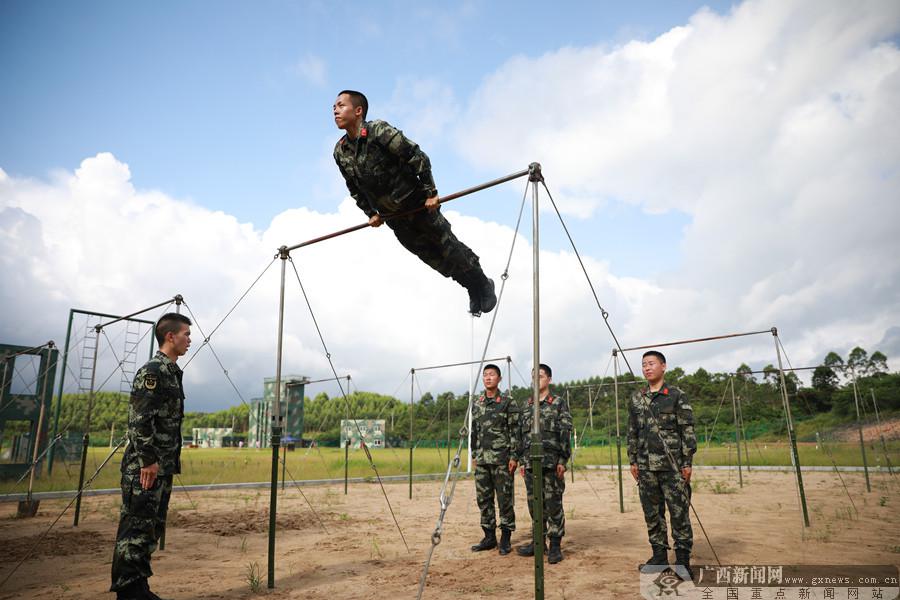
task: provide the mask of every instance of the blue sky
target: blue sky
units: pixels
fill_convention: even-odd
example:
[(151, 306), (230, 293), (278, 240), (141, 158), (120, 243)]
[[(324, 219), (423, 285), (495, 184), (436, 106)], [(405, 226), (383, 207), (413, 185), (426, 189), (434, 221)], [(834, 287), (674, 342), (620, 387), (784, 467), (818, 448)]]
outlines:
[[(351, 203), (330, 154), (339, 135), (329, 113), (337, 90), (354, 87), (368, 93), (371, 118), (384, 118), (401, 128), (430, 155), (439, 190), (444, 194), (521, 169), (538, 159), (618, 334), (625, 346), (778, 326), (794, 364), (817, 362), (832, 349), (844, 354), (856, 344), (900, 359), (900, 245), (893, 224), (900, 221), (900, 141), (895, 134), (900, 117), (900, 6), (894, 0), (822, 0), (719, 2), (571, 2), (552, 6), (536, 2), (157, 2), (27, 2), (0, 2), (0, 300), (8, 318), (0, 321), (0, 340), (29, 345), (63, 337), (69, 307), (124, 314), (182, 292), (207, 330), (220, 320), (281, 244), (292, 244), (364, 220)], [(390, 393), (410, 367), (470, 359), (473, 343), (464, 292), (411, 258), (382, 227), (328, 242), (297, 255), (341, 372), (352, 372), (359, 388)], [(542, 199), (544, 344), (560, 380), (581, 378), (603, 372), (612, 343), (553, 214)], [(275, 279), (268, 275), (220, 331), (216, 349), (247, 397), (257, 396), (260, 379), (273, 373)], [(444, 206), (458, 236), (479, 254), (495, 279), (503, 267), (525, 182), (520, 180)], [(516, 357), (524, 373), (529, 359), (529, 224), (526, 220), (493, 350)], [(758, 368), (774, 361), (770, 340), (743, 340), (732, 345), (684, 347), (672, 361), (683, 368), (733, 369), (743, 361)], [(287, 371), (322, 378), (328, 369), (300, 305), (292, 304)], [(235, 396), (210, 357), (191, 363), (194, 409), (234, 404)], [(434, 386), (460, 390), (458, 376), (435, 374)], [(484, 318), (473, 325), (476, 339), (487, 331)]]
[[(401, 82), (429, 79), (448, 83), (457, 99), (466, 99), (488, 73), (515, 55), (534, 57), (567, 46), (610, 45), (633, 39), (649, 40), (685, 21), (703, 5), (727, 12), (730, 3), (674, 2), (580, 2), (549, 9), (545, 3), (497, 2), (386, 2), (376, 11), (371, 3), (281, 2), (204, 2), (135, 4), (115, 2), (4, 2), (0, 8), (0, 62), (9, 92), (0, 98), (0, 166), (12, 176), (41, 177), (54, 168), (74, 169), (84, 157), (106, 150), (132, 166), (132, 182), (140, 189), (158, 189), (264, 228), (278, 212), (296, 205), (331, 211), (340, 199), (322, 189), (322, 179), (337, 176), (323, 171), (330, 144), (338, 137), (329, 113), (336, 91), (345, 87), (364, 90), (371, 99), (371, 117), (387, 118), (392, 97)], [(628, 275), (642, 268), (635, 255), (621, 250), (627, 232), (643, 226), (677, 236), (690, 218), (675, 209), (651, 218), (637, 207), (613, 204), (592, 224), (573, 219), (570, 224), (580, 245), (617, 257), (617, 268)], [(422, 143), (432, 158), (440, 189), (446, 193), (504, 173), (478, 169), (438, 137)], [(466, 201), (457, 211), (510, 223), (522, 188), (514, 183), (505, 192), (509, 201), (498, 205), (493, 196)], [(558, 248), (564, 241), (551, 228), (544, 242)], [(312, 62), (322, 69), (303, 75), (303, 62)], [(410, 133), (418, 127), (415, 122), (395, 123)], [(547, 173), (548, 183), (553, 189), (553, 173)]]

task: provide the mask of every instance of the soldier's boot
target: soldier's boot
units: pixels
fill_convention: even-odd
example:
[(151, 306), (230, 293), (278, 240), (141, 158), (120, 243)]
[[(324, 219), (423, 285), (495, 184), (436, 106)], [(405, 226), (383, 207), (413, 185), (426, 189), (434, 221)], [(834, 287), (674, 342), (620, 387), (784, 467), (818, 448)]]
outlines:
[(548, 554), (548, 562), (551, 564), (555, 564), (560, 562), (563, 560), (563, 556), (560, 545), (561, 545), (561, 538), (555, 536), (550, 538), (550, 544)]
[(477, 544), (472, 546), (471, 549), (474, 552), (478, 552), (493, 549), (497, 547), (497, 541), (495, 531), (493, 528), (488, 528), (482, 527), (484, 534), (484, 538)]
[(665, 565), (669, 564), (666, 546), (652, 545), (653, 553), (651, 557), (646, 561), (645, 565)]
[(477, 289), (480, 299), (480, 309), (482, 313), (488, 313), (493, 310), (497, 303), (497, 298), (495, 294), (495, 288), (493, 280), (486, 277), (483, 272), (479, 268), (477, 278)]
[[(690, 550), (677, 549), (675, 550), (676, 558), (675, 565), (683, 567), (687, 572), (688, 578), (693, 579), (693, 575), (690, 564)], [(679, 569), (676, 568), (676, 574), (679, 574)]]
[[(527, 544), (519, 547), (515, 550), (519, 556), (528, 557), (534, 556), (534, 545), (532, 541)], [(547, 548), (545, 543), (544, 549), (546, 554)]]
[(147, 579), (141, 579), (142, 587), (144, 591), (146, 598), (150, 600), (167, 600), (162, 598), (156, 594), (151, 590), (150, 591), (149, 583)]
[(475, 269), (457, 275), (453, 275), (452, 278), (467, 290), (469, 297), (469, 313), (475, 316), (480, 316), (482, 312), (481, 305), (481, 296), (474, 275)]
[(505, 528), (501, 528), (501, 536), (498, 547), (500, 555), (508, 555), (511, 551), (511, 530)]
[(152, 598), (146, 594), (143, 586), (146, 580), (135, 580), (124, 588), (116, 591), (116, 600), (152, 600)]

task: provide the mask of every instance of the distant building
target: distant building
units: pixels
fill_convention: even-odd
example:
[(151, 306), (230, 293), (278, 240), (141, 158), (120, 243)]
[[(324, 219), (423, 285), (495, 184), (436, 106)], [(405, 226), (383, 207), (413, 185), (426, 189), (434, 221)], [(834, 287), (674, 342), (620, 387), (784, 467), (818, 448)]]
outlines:
[(233, 428), (193, 428), (193, 444), (201, 448), (219, 448), (223, 447), (223, 438), (230, 437), (233, 433)]
[[(308, 378), (302, 376), (291, 375), (282, 377), (281, 388), (280, 414), (282, 419), (282, 438), (289, 437), (298, 440), (302, 439), (304, 428), (304, 389)], [(264, 378), (264, 397), (253, 399), (250, 404), (249, 423), (247, 434), (247, 447), (256, 448), (270, 447), (271, 428), (275, 394), (275, 377)]]
[(385, 420), (362, 419), (358, 420), (341, 420), (341, 447), (345, 446), (349, 439), (351, 448), (360, 448), (360, 432), (367, 446), (375, 448), (385, 448)]

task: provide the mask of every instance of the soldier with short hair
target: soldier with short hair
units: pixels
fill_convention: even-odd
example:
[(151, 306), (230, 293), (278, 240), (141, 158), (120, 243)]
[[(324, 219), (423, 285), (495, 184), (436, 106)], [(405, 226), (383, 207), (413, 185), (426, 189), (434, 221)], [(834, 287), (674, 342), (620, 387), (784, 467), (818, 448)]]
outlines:
[(180, 473), (180, 458), (182, 442), (181, 427), (184, 415), (184, 393), (182, 383), (182, 371), (175, 362), (187, 352), (191, 342), (190, 319), (178, 313), (167, 313), (160, 318), (155, 327), (155, 335), (159, 348), (154, 357), (137, 371), (133, 381), (128, 420), (128, 441), (121, 464), (122, 505), (112, 564), (112, 584), (110, 590), (117, 593), (117, 600), (162, 600), (149, 589), (148, 578), (153, 574), (150, 566), (151, 556), (164, 529), (174, 474)]
[[(439, 199), (428, 156), (399, 130), (383, 120), (366, 121), (369, 102), (361, 92), (343, 89), (338, 95), (332, 110), (336, 125), (347, 133), (335, 144), (334, 158), (356, 204), (369, 218), (369, 225), (377, 228), (385, 221), (402, 245), (439, 273), (456, 281), (469, 292), (469, 312), (475, 316), (492, 311), (496, 303), (493, 281), (485, 276), (477, 255), (453, 234), (450, 224), (440, 212)], [(425, 210), (402, 216), (396, 215), (424, 206)]]
[[(561, 540), (565, 533), (565, 517), (562, 500), (565, 489), (566, 466), (571, 454), (570, 435), (573, 429), (572, 419), (569, 407), (565, 399), (551, 394), (552, 369), (547, 364), (540, 364), (538, 372), (539, 378), (539, 399), (543, 455), (542, 464), (544, 505), (543, 510), (545, 538), (549, 538), (550, 544), (546, 559), (552, 564), (562, 561)], [(532, 428), (534, 421), (534, 400), (532, 395), (520, 415), (522, 448), (519, 454), (523, 462), (521, 470), (526, 484), (529, 511), (533, 523), (534, 515), (533, 475), (531, 461)], [(516, 549), (519, 556), (534, 556), (533, 533), (531, 542)]]
[(471, 445), (475, 467), (476, 496), (481, 516), (481, 525), (485, 537), (477, 544), (471, 547), (472, 551), (482, 551), (498, 547), (495, 530), (497, 525), (494, 501), (495, 494), (499, 506), (501, 535), (498, 554), (505, 555), (511, 551), (511, 534), (515, 529), (514, 492), (514, 473), (519, 461), (519, 411), (514, 401), (498, 388), (502, 378), (500, 368), (493, 364), (487, 364), (483, 369), (484, 393), (473, 403)]
[(653, 555), (645, 564), (652, 565), (668, 565), (668, 536), (665, 517), (665, 506), (669, 511), (676, 557), (675, 564), (684, 566), (690, 575), (690, 556), (693, 540), (689, 511), (691, 490), (692, 458), (697, 448), (692, 409), (685, 394), (678, 388), (665, 384), (666, 358), (661, 352), (651, 350), (643, 354), (642, 370), (649, 387), (636, 391), (630, 399), (627, 442), (631, 474), (638, 483), (640, 497)]

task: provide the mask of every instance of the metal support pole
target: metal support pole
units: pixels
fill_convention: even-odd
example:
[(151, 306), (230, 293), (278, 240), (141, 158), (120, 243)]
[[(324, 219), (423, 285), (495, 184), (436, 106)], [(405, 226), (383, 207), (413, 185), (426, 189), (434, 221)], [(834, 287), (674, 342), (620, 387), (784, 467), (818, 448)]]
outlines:
[[(90, 437), (91, 418), (92, 408), (95, 392), (95, 379), (100, 339), (101, 326), (97, 325), (95, 328), (97, 335), (97, 345), (94, 350), (94, 355), (92, 364), (91, 379), (89, 394), (88, 408), (86, 418), (85, 431), (83, 437), (83, 444), (81, 461), (79, 479), (78, 490), (82, 489), (84, 482), (85, 469)], [(82, 495), (80, 493), (77, 498), (74, 515), (73, 526), (77, 528), (79, 521)]]
[(619, 411), (618, 379), (619, 374), (618, 351), (613, 349), (614, 375), (614, 387), (615, 409), (616, 436), (617, 456), (618, 487), (619, 497), (620, 513), (624, 513), (623, 477), (622, 468), (622, 456)]
[(348, 438), (345, 442), (344, 446), (345, 454), (345, 469), (344, 488), (344, 492), (346, 496), (348, 493), (349, 463), (349, 455), (350, 439)]
[(38, 459), (41, 436), (45, 414), (45, 406), (50, 368), (50, 361), (53, 353), (54, 343), (50, 341), (47, 349), (41, 352), (46, 354), (46, 362), (42, 365), (43, 378), (41, 394), (38, 398), (40, 404), (39, 415), (36, 431), (34, 438), (32, 461), (29, 480), (27, 496), (27, 501), (30, 507), (32, 500), (32, 496), (33, 486)]
[[(571, 480), (573, 484), (575, 479), (574, 475), (575, 465), (575, 460), (578, 448), (578, 442), (577, 431), (573, 423), (573, 441), (571, 457), (570, 462), (570, 467)], [(570, 412), (571, 410), (570, 391), (567, 387), (566, 392), (566, 399)]]
[(780, 382), (781, 386), (783, 403), (786, 417), (791, 454), (796, 474), (796, 479), (804, 526), (808, 528), (810, 524), (799, 458), (787, 391), (779, 341), (778, 337), (777, 328), (773, 327), (771, 330), (774, 340), (779, 368)]
[[(55, 438), (58, 433), (59, 421), (61, 410), (61, 403), (66, 370), (73, 318), (74, 314), (74, 309), (70, 309), (68, 322), (66, 339), (62, 359), (62, 369), (60, 373), (60, 379), (56, 404), (54, 412), (53, 437)], [(47, 458), (48, 466), (48, 476), (52, 475), (52, 471), (55, 455), (55, 444), (51, 448)]]
[(734, 380), (731, 376), (729, 380), (733, 409), (733, 414), (735, 430), (735, 436), (737, 452), (737, 457), (739, 480), (739, 487), (743, 488), (743, 486), (741, 452), (741, 445), (740, 426), (737, 409), (737, 403), (734, 391)]
[(893, 476), (892, 464), (889, 457), (880, 419), (876, 398), (874, 393), (874, 389), (870, 389), (874, 410), (876, 417), (876, 421), (886, 463), (890, 475)]
[(281, 437), (281, 426), (280, 411), (283, 344), (286, 260), (290, 257), (286, 246), (281, 246), (278, 255), (281, 260), (281, 272), (277, 340), (275, 395), (272, 411), (271, 422), (271, 441), (272, 451), (270, 497), (268, 543), (267, 587), (272, 590), (275, 586), (275, 555), (276, 533), (277, 497), (278, 465)]
[(411, 382), (410, 395), (409, 434), (408, 438), (409, 450), (409, 476), (408, 487), (409, 499), (412, 500), (413, 474), (413, 437), (414, 399), (415, 369), (411, 368)]
[(860, 447), (863, 463), (867, 492), (871, 492), (871, 488), (865, 447), (862, 426), (862, 421), (860, 415), (860, 407), (857, 384), (855, 372), (852, 372), (853, 379), (852, 381), (858, 428)]
[(543, 446), (542, 441), (539, 379), (540, 375), (540, 328), (539, 241), (539, 216), (538, 183), (541, 179), (540, 166), (533, 162), (531, 166), (533, 171), (529, 178), (533, 188), (533, 368), (532, 376), (533, 394), (533, 418), (531, 451), (533, 486), (532, 502), (533, 510), (534, 584), (535, 600), (544, 600), (544, 574), (543, 570), (544, 544)]
[(742, 410), (742, 398), (739, 394), (737, 397), (737, 411), (741, 434), (741, 437), (743, 441), (744, 451), (744, 456), (747, 461), (746, 468), (748, 475), (751, 468), (746, 431), (744, 424)]

